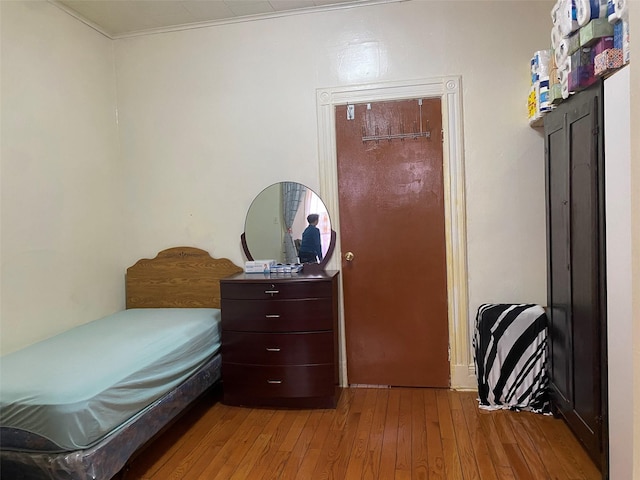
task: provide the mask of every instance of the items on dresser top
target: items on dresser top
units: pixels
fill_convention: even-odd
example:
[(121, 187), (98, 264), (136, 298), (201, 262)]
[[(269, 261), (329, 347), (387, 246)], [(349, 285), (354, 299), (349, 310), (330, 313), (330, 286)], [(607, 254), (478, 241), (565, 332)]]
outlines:
[(244, 272), (248, 273), (269, 273), (273, 265), (275, 265), (276, 261), (272, 259), (267, 259), (263, 260), (249, 260), (245, 262)]
[(246, 261), (244, 269), (245, 273), (270, 274), (285, 274), (298, 273), (303, 270), (303, 264), (297, 263), (276, 263), (275, 260), (255, 260), (251, 261)]
[(228, 405), (313, 408), (335, 408), (339, 394), (337, 303), (338, 281), (339, 271), (329, 271), (312, 274), (301, 273), (289, 276), (241, 273), (221, 280), (223, 400)]

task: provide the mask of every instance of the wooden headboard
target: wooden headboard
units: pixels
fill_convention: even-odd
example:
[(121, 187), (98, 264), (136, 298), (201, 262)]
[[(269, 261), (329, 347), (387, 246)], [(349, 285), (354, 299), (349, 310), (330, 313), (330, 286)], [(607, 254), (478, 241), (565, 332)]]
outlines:
[(141, 259), (126, 270), (126, 308), (220, 308), (220, 279), (235, 273), (241, 272), (242, 268), (225, 258), (216, 259), (211, 257), (207, 251), (191, 247), (176, 247), (160, 251), (154, 259)]

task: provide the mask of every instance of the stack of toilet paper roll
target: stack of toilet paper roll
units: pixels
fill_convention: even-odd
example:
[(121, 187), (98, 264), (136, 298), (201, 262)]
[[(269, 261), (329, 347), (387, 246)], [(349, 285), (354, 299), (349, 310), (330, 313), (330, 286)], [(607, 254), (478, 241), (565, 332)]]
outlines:
[(552, 9), (551, 14), (553, 26), (558, 29), (558, 32), (562, 38), (566, 38), (574, 32), (578, 30), (579, 26), (577, 19), (576, 0), (558, 0)]
[(579, 26), (577, 19), (577, 12), (575, 0), (557, 0), (551, 11), (551, 16), (553, 25), (551, 32), (551, 44), (555, 68), (555, 74), (559, 87), (552, 88), (552, 102), (556, 104), (559, 100), (568, 98), (569, 94), (569, 88), (568, 84), (570, 67), (570, 56), (579, 46), (578, 36), (577, 33)]
[[(614, 37), (617, 31), (618, 44), (614, 47), (622, 48), (624, 63), (629, 63), (628, 0), (557, 0), (551, 11), (553, 26), (551, 32), (551, 44), (555, 71), (559, 86), (553, 91), (554, 78), (552, 74), (550, 85), (552, 103), (556, 103), (556, 90), (560, 90), (562, 98), (566, 99), (572, 93), (593, 83), (593, 65), (595, 61), (595, 51), (590, 50), (595, 44), (599, 44), (603, 38)], [(602, 56), (618, 59), (619, 55), (609, 52)], [(591, 62), (585, 62), (590, 51), (592, 55)]]
[(531, 84), (528, 103), (528, 112), (529, 122), (533, 124), (541, 119), (542, 115), (548, 111), (550, 111), (552, 107), (550, 95), (550, 77), (553, 64), (551, 60), (552, 54), (551, 50), (542, 50), (534, 53), (531, 62)]
[(629, 0), (557, 0), (551, 11), (553, 26), (551, 32), (551, 49), (536, 51), (531, 61), (531, 84), (528, 101), (529, 121), (533, 126), (539, 125), (542, 116), (573, 93), (588, 87), (596, 81), (598, 76), (605, 76), (629, 62), (629, 35), (628, 4)]

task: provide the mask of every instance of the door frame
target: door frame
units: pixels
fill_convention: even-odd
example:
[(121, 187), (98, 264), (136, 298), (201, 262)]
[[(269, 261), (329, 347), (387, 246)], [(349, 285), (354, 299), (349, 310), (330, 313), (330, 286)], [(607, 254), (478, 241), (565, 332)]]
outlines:
[[(335, 122), (335, 106), (421, 98), (440, 98), (442, 103), (442, 126), (446, 257), (447, 265), (447, 289), (451, 388), (477, 388), (477, 383), (472, 358), (468, 303), (468, 286), (466, 244), (466, 218), (463, 146), (461, 76), (445, 76), (426, 79), (316, 89), (316, 100), (318, 128), (320, 193), (330, 213), (332, 228), (337, 232), (336, 249), (326, 268), (340, 270), (342, 255), (340, 244), (340, 225), (338, 199), (337, 160)], [(340, 342), (340, 377), (342, 387), (348, 386), (346, 363), (346, 353), (342, 275), (339, 282), (340, 296), (340, 320), (339, 324)]]

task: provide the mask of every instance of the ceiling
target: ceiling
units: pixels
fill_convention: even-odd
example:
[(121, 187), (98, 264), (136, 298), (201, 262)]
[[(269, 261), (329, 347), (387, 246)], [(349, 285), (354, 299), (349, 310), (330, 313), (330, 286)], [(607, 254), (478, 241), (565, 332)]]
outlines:
[(397, 0), (51, 0), (49, 1), (110, 38), (118, 38), (162, 31), (183, 29), (225, 23), (253, 20), (264, 18), (330, 9), (347, 8), (375, 3), (384, 3)]

